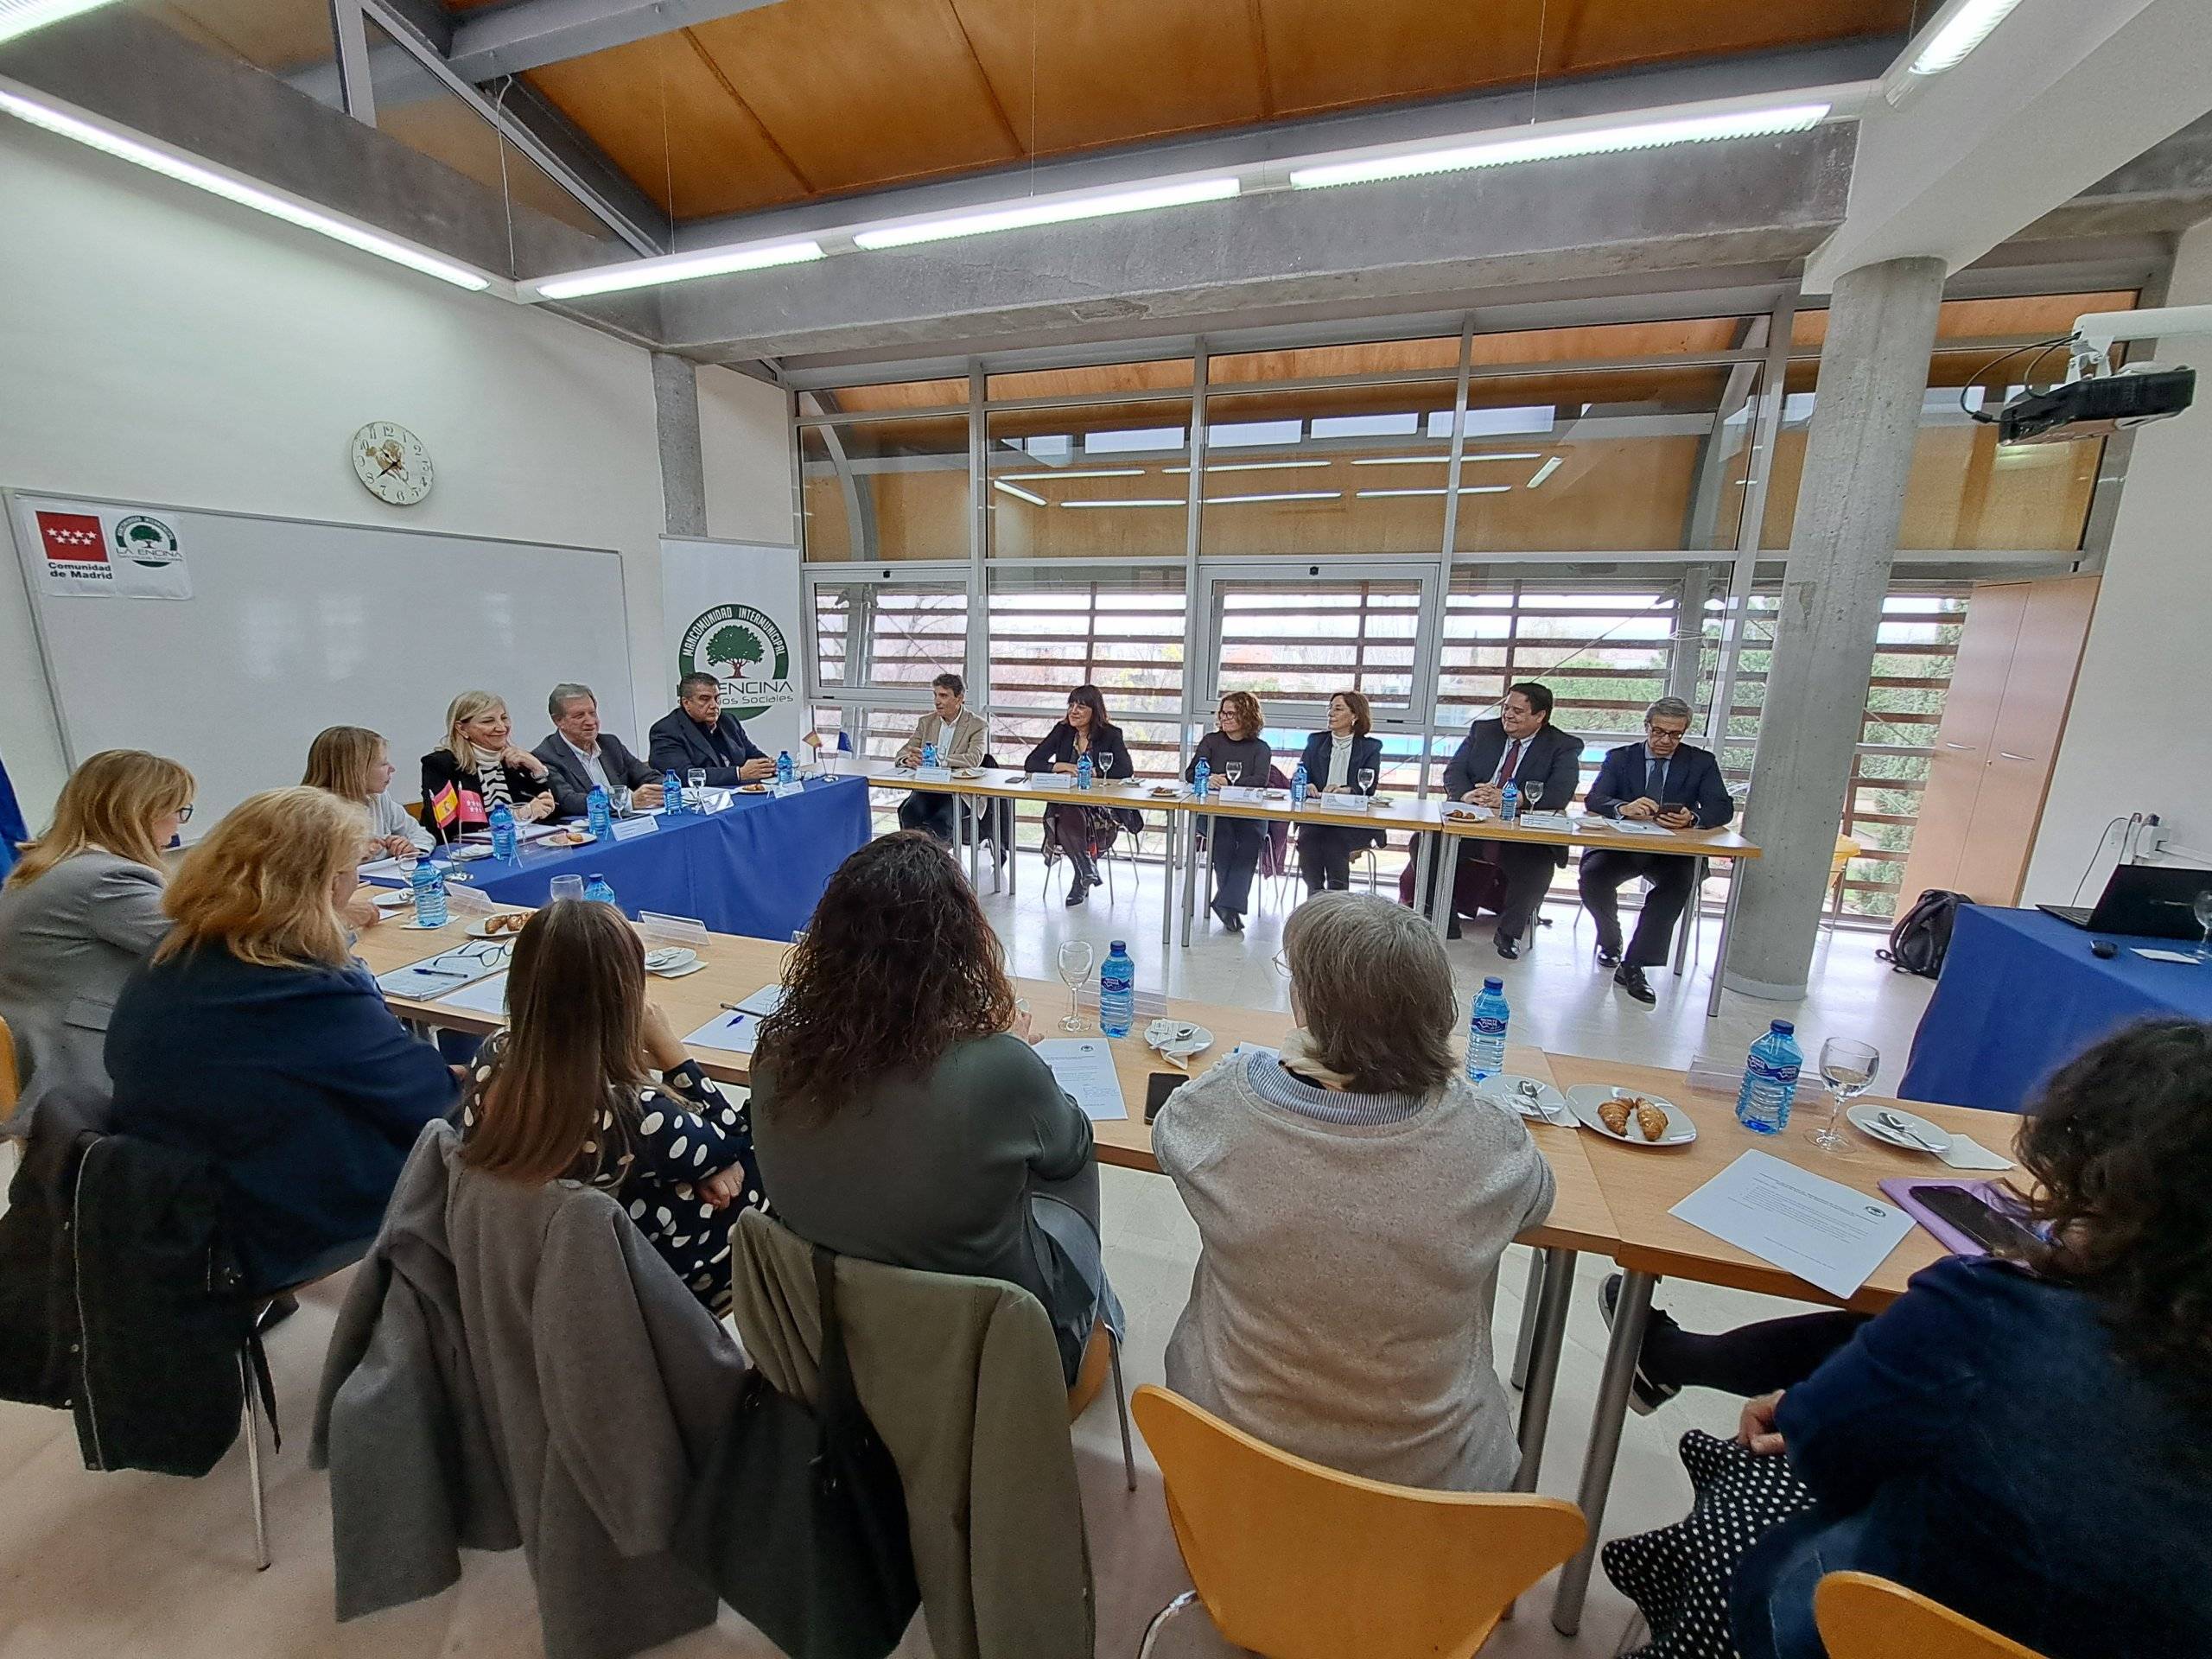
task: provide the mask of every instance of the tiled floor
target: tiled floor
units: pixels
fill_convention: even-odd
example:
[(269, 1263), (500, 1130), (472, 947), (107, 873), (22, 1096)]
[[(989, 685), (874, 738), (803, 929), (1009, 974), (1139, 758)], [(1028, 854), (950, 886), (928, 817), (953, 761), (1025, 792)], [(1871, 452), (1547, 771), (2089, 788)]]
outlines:
[[(0, 1659), (185, 1659), (374, 1654), (384, 1659), (501, 1659), (539, 1651), (530, 1583), (518, 1555), (470, 1558), (461, 1585), (431, 1601), (340, 1627), (333, 1623), (327, 1484), (305, 1465), (308, 1414), (341, 1285), (316, 1289), (269, 1344), (287, 1428), (283, 1450), (269, 1460), (276, 1565), (264, 1575), (251, 1569), (243, 1448), (203, 1481), (84, 1471), (65, 1414), (0, 1404)], [(1926, 983), (1891, 975), (1873, 956), (1877, 936), (1847, 932), (1823, 938), (1813, 994), (1795, 1007), (1726, 997), (1719, 1020), (1704, 1020), (1701, 978), (1667, 982), (1656, 1011), (1630, 1003), (1588, 966), (1589, 924), (1557, 907), (1541, 942), (1517, 963), (1499, 963), (1481, 933), (1450, 947), (1465, 988), (1500, 971), (1513, 1004), (1515, 1037), (1561, 1051), (1681, 1066), (1698, 1052), (1737, 1056), (1774, 1014), (1793, 1014), (1809, 1039), (1841, 1030), (1876, 1041), (1893, 1081), (1926, 997)], [(1037, 861), (1027, 860), (1021, 896), (987, 901), (1019, 972), (1046, 977), (1061, 938), (1128, 938), (1144, 986), (1213, 1001), (1283, 1007), (1283, 984), (1272, 966), (1284, 910), (1271, 894), (1241, 942), (1215, 930), (1162, 963), (1155, 871), (1073, 913), (1039, 893)], [(1103, 1399), (1077, 1427), (1098, 1587), (1099, 1655), (1128, 1659), (1149, 1615), (1185, 1584), (1142, 1443), (1140, 1491), (1123, 1491), (1111, 1402)], [(1156, 1178), (1109, 1169), (1104, 1186), (1108, 1264), (1129, 1313), (1128, 1384), (1161, 1378), (1163, 1346), (1187, 1290), (1198, 1240), (1171, 1185)], [(1630, 1418), (1604, 1532), (1613, 1536), (1677, 1519), (1688, 1496), (1672, 1446), (1688, 1427), (1732, 1432), (1736, 1405), (1716, 1395), (1689, 1395), (1654, 1419)], [(1592, 1300), (1603, 1264), (1585, 1261), (1578, 1279), (1541, 1490), (1571, 1497), (1578, 1476), (1605, 1335)], [(1547, 1585), (1484, 1650), (1502, 1656), (1612, 1655), (1629, 1611), (1599, 1577), (1579, 1637), (1560, 1637), (1548, 1624)], [(1659, 1300), (1692, 1326), (1712, 1330), (1787, 1307), (1740, 1294), (1669, 1285)], [(720, 1627), (661, 1650), (671, 1656), (760, 1659), (772, 1650), (727, 1612)], [(1510, 1253), (1495, 1311), (1498, 1350), (1511, 1352), (1528, 1256)], [(1186, 1619), (1162, 1655), (1218, 1654), (1220, 1646)], [(918, 1630), (901, 1650), (912, 1659), (929, 1651)]]

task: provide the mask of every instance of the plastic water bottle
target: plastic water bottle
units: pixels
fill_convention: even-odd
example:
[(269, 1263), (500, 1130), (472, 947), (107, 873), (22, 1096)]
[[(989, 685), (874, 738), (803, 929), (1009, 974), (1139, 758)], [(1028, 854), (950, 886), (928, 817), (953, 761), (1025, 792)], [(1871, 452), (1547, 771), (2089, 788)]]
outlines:
[(611, 831), (611, 807), (608, 794), (604, 786), (594, 785), (587, 797), (587, 822), (589, 833), (598, 838), (606, 838)]
[(1194, 800), (1203, 802), (1207, 798), (1211, 775), (1210, 763), (1202, 757), (1196, 763), (1192, 779), (1192, 795)]
[(1736, 1108), (1737, 1119), (1745, 1128), (1763, 1135), (1780, 1134), (1787, 1127), (1798, 1085), (1803, 1057), (1794, 1039), (1794, 1024), (1787, 1020), (1772, 1020), (1769, 1032), (1751, 1046)]
[(779, 752), (776, 764), (776, 780), (779, 786), (791, 785), (795, 779), (795, 766), (790, 753), (786, 750)]
[(1310, 778), (1306, 768), (1301, 760), (1294, 772), (1290, 786), (1290, 801), (1294, 810), (1303, 809), (1310, 790)]
[(1509, 780), (1503, 785), (1498, 815), (1501, 822), (1512, 823), (1518, 818), (1520, 797), (1516, 783)]
[(513, 814), (505, 803), (499, 803), (492, 808), (488, 819), (493, 857), (501, 861), (512, 861), (517, 856), (518, 846), (517, 833)]
[(928, 742), (924, 745), (921, 758), (921, 765), (924, 769), (936, 769), (940, 764), (939, 753), (937, 745), (933, 742)]
[(418, 861), (410, 879), (410, 889), (413, 902), (416, 923), (423, 927), (443, 926), (448, 919), (447, 889), (441, 868), (425, 856)]
[(1503, 1072), (1510, 1009), (1500, 977), (1486, 977), (1482, 991), (1474, 998), (1471, 1012), (1465, 1067), (1467, 1080), (1478, 1084)]
[(602, 874), (594, 873), (588, 875), (582, 895), (584, 900), (606, 904), (611, 906), (617, 906), (616, 895), (611, 885)]
[(1132, 1028), (1135, 1009), (1134, 989), (1135, 966), (1123, 940), (1112, 940), (1110, 951), (1102, 964), (1100, 974), (1099, 1013), (1101, 1030), (1110, 1039), (1127, 1036)]
[(682, 781), (676, 771), (671, 768), (663, 773), (663, 816), (680, 816), (685, 810)]
[(1086, 751), (1078, 760), (1076, 776), (1076, 786), (1078, 790), (1088, 791), (1093, 786), (1095, 770), (1090, 754)]

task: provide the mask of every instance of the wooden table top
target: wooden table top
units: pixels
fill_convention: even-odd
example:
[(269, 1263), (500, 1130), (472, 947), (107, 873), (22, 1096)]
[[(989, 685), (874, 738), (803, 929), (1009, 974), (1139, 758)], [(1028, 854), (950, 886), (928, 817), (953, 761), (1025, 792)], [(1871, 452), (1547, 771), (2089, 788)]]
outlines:
[[(1811, 1144), (1806, 1129), (1827, 1112), (1827, 1102), (1808, 1103), (1781, 1135), (1758, 1135), (1736, 1122), (1733, 1096), (1694, 1089), (1683, 1071), (1567, 1056), (1553, 1056), (1551, 1066), (1559, 1087), (1598, 1082), (1658, 1094), (1691, 1115), (1700, 1133), (1687, 1147), (1631, 1147), (1584, 1131), (1584, 1150), (1619, 1231), (1616, 1261), (1638, 1270), (1805, 1300), (1833, 1300), (1799, 1278), (1670, 1216), (1671, 1207), (1748, 1151), (1758, 1151), (1873, 1195), (1883, 1178), (1953, 1174), (1940, 1160), (1877, 1143), (1847, 1122), (1841, 1127), (1852, 1143), (1847, 1153), (1827, 1154)], [(1878, 1312), (1902, 1293), (1910, 1276), (1948, 1253), (1927, 1230), (1916, 1225), (1847, 1306), (1861, 1312)], [(2013, 1116), (1914, 1102), (1910, 1109), (1948, 1129), (1967, 1133), (1994, 1152), (2008, 1154), (2018, 1119)]]
[(846, 773), (865, 778), (873, 787), (1051, 803), (1067, 803), (1221, 817), (1393, 830), (1441, 830), (1454, 836), (1547, 845), (1617, 846), (1624, 850), (1677, 853), (1720, 859), (1758, 858), (1761, 849), (1732, 829), (1667, 833), (1664, 837), (1624, 833), (1611, 820), (1585, 814), (1574, 815), (1567, 830), (1531, 828), (1445, 815), (1441, 798), (1379, 796), (1370, 810), (1345, 810), (1326, 807), (1316, 793), (1303, 809), (1293, 809), (1287, 799), (1226, 802), (1216, 792), (1202, 804), (1179, 789), (1173, 795), (1154, 792), (1168, 786), (1153, 779), (1097, 785), (1086, 793), (1033, 787), (1021, 772), (1000, 769), (946, 782), (921, 782), (884, 760), (848, 762)]

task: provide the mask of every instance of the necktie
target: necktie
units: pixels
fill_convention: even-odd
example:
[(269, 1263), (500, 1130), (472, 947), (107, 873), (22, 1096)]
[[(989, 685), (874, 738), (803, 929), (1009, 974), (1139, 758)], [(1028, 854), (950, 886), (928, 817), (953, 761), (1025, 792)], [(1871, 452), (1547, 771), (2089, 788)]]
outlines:
[(1510, 741), (1504, 760), (1498, 775), (1501, 786), (1504, 782), (1514, 780), (1522, 745), (1522, 741), (1516, 739)]
[(1663, 793), (1669, 769), (1669, 761), (1654, 757), (1648, 758), (1647, 772), (1647, 793), (1653, 800), (1663, 802)]

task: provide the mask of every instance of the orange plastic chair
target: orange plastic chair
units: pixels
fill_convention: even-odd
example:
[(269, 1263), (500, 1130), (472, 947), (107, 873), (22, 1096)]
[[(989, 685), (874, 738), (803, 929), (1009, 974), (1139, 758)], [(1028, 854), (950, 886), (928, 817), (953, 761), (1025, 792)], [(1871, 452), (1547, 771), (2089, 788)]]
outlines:
[(1136, 1390), (1132, 1409), (1161, 1470), (1171, 1523), (1196, 1590), (1174, 1599), (1147, 1626), (1138, 1659), (1146, 1659), (1169, 1618), (1196, 1599), (1227, 1641), (1271, 1659), (1465, 1659), (1481, 1648), (1514, 1599), (1582, 1547), (1587, 1527), (1576, 1505), (1537, 1495), (1453, 1493), (1402, 1487), (1341, 1473), (1271, 1447), (1171, 1392), (1149, 1384)]
[(12, 1113), (19, 1097), (16, 1053), (11, 1033), (3, 1017), (0, 1019), (0, 1120)]
[(2031, 1649), (1897, 1583), (1857, 1572), (1838, 1572), (1823, 1576), (1815, 1590), (1815, 1611), (1817, 1625), (1831, 1659), (2041, 1659)]

